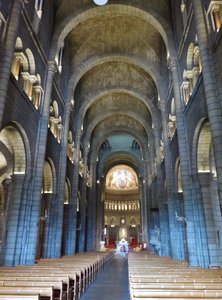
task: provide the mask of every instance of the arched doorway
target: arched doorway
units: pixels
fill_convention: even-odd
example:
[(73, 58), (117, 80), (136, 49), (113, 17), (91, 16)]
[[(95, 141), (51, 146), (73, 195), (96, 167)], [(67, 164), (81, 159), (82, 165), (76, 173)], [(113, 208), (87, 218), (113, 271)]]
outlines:
[(105, 182), (104, 203), (104, 235), (105, 247), (113, 249), (120, 243), (127, 243), (130, 247), (135, 248), (139, 246), (140, 240), (140, 192), (138, 182), (138, 177), (134, 169), (129, 166), (124, 164), (113, 166), (107, 173)]

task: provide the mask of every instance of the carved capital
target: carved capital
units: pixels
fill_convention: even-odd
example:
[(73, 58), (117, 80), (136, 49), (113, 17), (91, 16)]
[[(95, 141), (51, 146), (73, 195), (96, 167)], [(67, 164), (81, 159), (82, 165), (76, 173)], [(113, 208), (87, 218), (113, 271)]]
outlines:
[(57, 70), (57, 66), (56, 61), (52, 60), (53, 61), (48, 61), (48, 71), (54, 74), (56, 73), (58, 69)]
[(172, 69), (176, 68), (177, 64), (177, 61), (175, 57), (169, 57), (167, 62), (168, 64), (168, 69), (172, 71)]
[(163, 101), (159, 101), (158, 104), (158, 106), (161, 111), (165, 111), (165, 103)]
[(70, 113), (72, 109), (72, 106), (70, 102), (66, 102), (66, 112)]

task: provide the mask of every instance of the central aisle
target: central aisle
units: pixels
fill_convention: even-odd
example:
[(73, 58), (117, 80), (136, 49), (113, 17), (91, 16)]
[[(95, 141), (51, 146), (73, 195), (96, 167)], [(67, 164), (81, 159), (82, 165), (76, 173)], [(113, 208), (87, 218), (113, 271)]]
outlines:
[(81, 300), (98, 300), (102, 299), (111, 300), (130, 300), (129, 292), (128, 277), (128, 262), (127, 257), (124, 257), (119, 254), (115, 254), (115, 258), (109, 267), (103, 271), (103, 272), (94, 282), (87, 290), (81, 298)]

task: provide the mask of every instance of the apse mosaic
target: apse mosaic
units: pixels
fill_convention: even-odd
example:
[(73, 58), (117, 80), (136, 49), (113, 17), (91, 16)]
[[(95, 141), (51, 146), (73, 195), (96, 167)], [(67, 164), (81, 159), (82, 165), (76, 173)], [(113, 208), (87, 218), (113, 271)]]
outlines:
[(131, 167), (124, 165), (120, 165), (113, 167), (108, 173), (106, 179), (106, 188), (114, 190), (132, 190), (138, 189), (138, 180), (137, 176), (135, 172)]

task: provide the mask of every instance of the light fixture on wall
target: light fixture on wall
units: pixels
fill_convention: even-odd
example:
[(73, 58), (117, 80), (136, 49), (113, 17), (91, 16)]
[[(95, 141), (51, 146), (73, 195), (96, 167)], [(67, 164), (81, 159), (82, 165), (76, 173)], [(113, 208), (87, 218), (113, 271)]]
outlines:
[(94, 3), (98, 5), (104, 5), (108, 3), (108, 0), (93, 0)]

